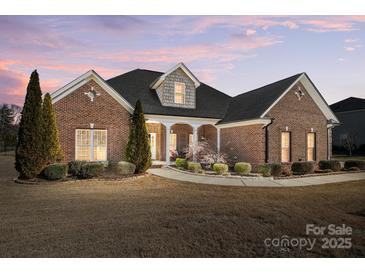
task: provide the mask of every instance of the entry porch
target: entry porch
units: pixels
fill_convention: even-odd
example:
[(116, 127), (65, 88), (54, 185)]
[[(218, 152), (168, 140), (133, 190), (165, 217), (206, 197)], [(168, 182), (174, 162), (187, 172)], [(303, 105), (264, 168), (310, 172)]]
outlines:
[(187, 153), (192, 153), (194, 162), (196, 159), (196, 152), (200, 141), (206, 141), (210, 147), (214, 149), (218, 152), (220, 151), (220, 130), (215, 125), (218, 120), (214, 119), (189, 118), (185, 117), (171, 117), (155, 115), (146, 115), (147, 121), (146, 120), (151, 148), (152, 159), (154, 163), (170, 165), (171, 162), (174, 158), (185, 155)]

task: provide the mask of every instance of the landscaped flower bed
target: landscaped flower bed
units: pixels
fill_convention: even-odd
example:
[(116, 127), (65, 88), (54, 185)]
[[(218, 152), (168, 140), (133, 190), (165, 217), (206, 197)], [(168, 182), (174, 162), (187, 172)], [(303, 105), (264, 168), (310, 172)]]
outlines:
[(202, 165), (196, 162), (189, 162), (188, 160), (181, 158), (176, 158), (176, 169), (183, 172), (201, 175), (218, 177), (235, 178), (245, 176), (255, 176), (272, 177), (275, 179), (285, 179), (305, 177), (344, 174), (351, 172), (360, 172), (365, 169), (365, 161), (353, 161), (345, 162), (345, 168), (341, 168), (341, 162), (334, 160), (323, 160), (318, 163), (314, 162), (295, 162), (291, 164), (285, 163), (272, 163), (256, 165), (253, 169), (255, 171), (251, 174), (251, 164), (242, 162), (237, 163), (231, 168), (226, 164), (222, 163), (218, 163), (207, 165)]
[(15, 182), (23, 184), (44, 184), (58, 182), (70, 182), (78, 180), (86, 180), (90, 181), (101, 180), (116, 180), (121, 181), (128, 179), (138, 178), (142, 176), (147, 176), (147, 173), (135, 174), (135, 165), (131, 163), (123, 161), (114, 163), (102, 162), (73, 161), (72, 161), (68, 163), (57, 163), (48, 165), (38, 177), (31, 179), (24, 179), (16, 178)]

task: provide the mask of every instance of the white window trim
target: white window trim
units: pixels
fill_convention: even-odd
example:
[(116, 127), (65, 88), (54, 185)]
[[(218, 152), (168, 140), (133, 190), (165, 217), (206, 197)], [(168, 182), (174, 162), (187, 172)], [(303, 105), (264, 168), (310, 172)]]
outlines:
[[(176, 151), (177, 149), (177, 141), (178, 143), (177, 138), (177, 134), (175, 133), (170, 133), (170, 151), (172, 150)], [(175, 136), (175, 147), (172, 147), (172, 137)]]
[[(280, 149), (281, 156), (280, 154), (281, 160), (281, 162), (284, 163), (290, 163), (291, 159), (291, 132), (289, 131), (281, 131), (280, 140), (281, 144)], [(288, 159), (287, 161), (283, 161), (282, 153), (283, 149), (283, 144), (282, 139), (283, 133), (287, 133), (288, 135), (288, 148), (287, 146), (288, 152)]]
[[(90, 135), (90, 160), (87, 161), (94, 162), (102, 162), (107, 161), (108, 157), (108, 130), (106, 129), (102, 129), (84, 128), (78, 128), (76, 129), (75, 130), (75, 161), (77, 157), (77, 131), (80, 130), (90, 130), (91, 134)], [(106, 139), (106, 146), (105, 144), (106, 149), (105, 160), (94, 160), (94, 149), (93, 151), (94, 145), (94, 135), (93, 137), (94, 130), (96, 130), (105, 131)]]
[[(177, 104), (185, 104), (186, 100), (186, 86), (184, 82), (174, 82), (174, 103)], [(183, 101), (182, 103), (178, 103), (176, 99), (176, 93), (177, 95), (176, 89), (177, 85), (182, 85), (183, 87)], [(179, 94), (181, 94), (180, 92)]]
[[(317, 155), (317, 146), (316, 141), (317, 143), (317, 137), (316, 132), (307, 132), (306, 135), (306, 161), (316, 161)], [(314, 147), (309, 147), (308, 136), (311, 135), (312, 135), (314, 139), (313, 142)], [(308, 151), (310, 148), (313, 149), (313, 156), (312, 154), (313, 159), (309, 160), (308, 153)]]

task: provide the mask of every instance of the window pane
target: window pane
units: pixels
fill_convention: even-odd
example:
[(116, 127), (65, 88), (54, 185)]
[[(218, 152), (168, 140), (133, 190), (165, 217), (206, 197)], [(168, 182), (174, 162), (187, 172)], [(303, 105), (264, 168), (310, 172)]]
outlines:
[(78, 160), (90, 160), (90, 143), (91, 139), (90, 130), (78, 129), (76, 131), (76, 152), (75, 159)]
[(193, 134), (189, 134), (189, 146), (192, 146), (193, 144)]
[(94, 151), (94, 160), (97, 161), (106, 161), (107, 159), (107, 131), (105, 130), (94, 130), (94, 145), (93, 143)]
[(308, 133), (307, 136), (307, 161), (315, 161), (315, 133)]
[(182, 104), (186, 103), (185, 102), (185, 84), (183, 83), (175, 83), (175, 103)]
[[(105, 130), (76, 129), (76, 153), (75, 158), (76, 160), (97, 161), (107, 161), (107, 131)], [(91, 138), (91, 132), (93, 132), (93, 138)], [(92, 157), (91, 148), (93, 153), (93, 159)]]
[(170, 151), (175, 151), (177, 147), (177, 135), (173, 133), (171, 133), (170, 136)]
[(290, 133), (288, 132), (282, 132), (281, 135), (281, 161), (284, 162), (289, 162), (290, 160)]

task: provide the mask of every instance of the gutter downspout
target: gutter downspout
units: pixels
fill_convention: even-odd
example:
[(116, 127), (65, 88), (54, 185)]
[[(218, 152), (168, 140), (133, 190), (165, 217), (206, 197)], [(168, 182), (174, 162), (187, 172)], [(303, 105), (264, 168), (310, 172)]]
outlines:
[(268, 131), (268, 127), (273, 123), (275, 119), (274, 118), (270, 118), (271, 121), (265, 126), (265, 163), (268, 163), (269, 159), (269, 142)]

